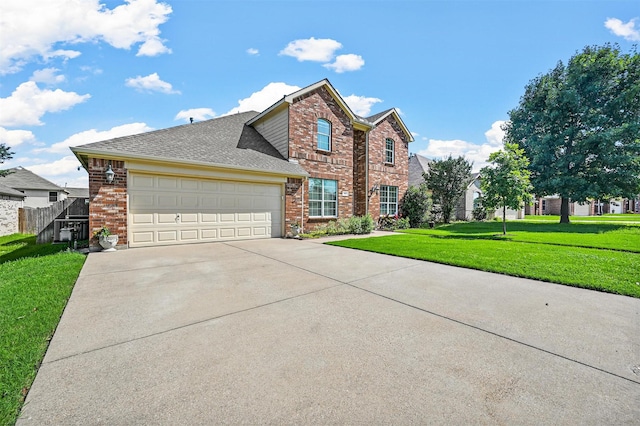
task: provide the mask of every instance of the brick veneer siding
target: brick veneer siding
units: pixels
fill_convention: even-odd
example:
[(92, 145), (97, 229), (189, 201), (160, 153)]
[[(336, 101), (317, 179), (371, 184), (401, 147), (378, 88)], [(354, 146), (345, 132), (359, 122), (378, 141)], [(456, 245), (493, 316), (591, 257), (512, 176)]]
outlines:
[(354, 214), (358, 216), (364, 215), (367, 211), (368, 191), (366, 173), (367, 175), (366, 152), (366, 134), (364, 131), (356, 130), (354, 132), (354, 154), (353, 158), (354, 188)]
[[(408, 188), (408, 168), (409, 158), (408, 145), (409, 141), (399, 125), (393, 116), (390, 115), (369, 132), (369, 186), (372, 187), (376, 184), (380, 186), (385, 185), (398, 187), (398, 204)], [(369, 212), (376, 221), (380, 217), (380, 198), (379, 193), (372, 195), (369, 199)], [(395, 153), (394, 164), (385, 164), (385, 150), (387, 137), (393, 140)]]
[[(91, 233), (106, 225), (113, 234), (118, 234), (118, 246), (127, 246), (127, 172), (122, 161), (113, 161), (106, 159), (90, 158), (88, 164), (90, 202), (89, 207), (89, 228)], [(112, 169), (115, 173), (113, 183), (107, 183), (105, 179), (105, 172), (109, 163), (112, 165)], [(98, 247), (98, 242), (91, 238), (91, 247)]]
[[(297, 160), (312, 178), (332, 179), (338, 181), (338, 217), (349, 217), (353, 215), (354, 209), (354, 189), (353, 178), (354, 132), (352, 124), (344, 112), (323, 86), (294, 100), (289, 109), (289, 158)], [(285, 215), (286, 226), (299, 218), (304, 210), (304, 226), (305, 232), (311, 230), (319, 224), (326, 223), (332, 218), (308, 218), (308, 193), (309, 185), (307, 179), (304, 183), (304, 207), (302, 203), (302, 195), (297, 192), (287, 195)], [(320, 117), (331, 122), (331, 151), (327, 152), (317, 149), (316, 133), (317, 121)], [(343, 192), (349, 194), (343, 197)]]

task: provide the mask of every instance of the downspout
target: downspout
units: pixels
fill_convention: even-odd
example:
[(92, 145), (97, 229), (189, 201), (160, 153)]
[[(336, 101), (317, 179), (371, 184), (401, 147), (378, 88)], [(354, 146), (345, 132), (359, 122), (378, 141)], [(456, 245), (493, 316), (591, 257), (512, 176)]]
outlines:
[(368, 193), (369, 189), (369, 131), (366, 131), (365, 136), (365, 217), (369, 212), (369, 206), (370, 198)]
[(301, 233), (304, 233), (304, 189), (305, 185), (306, 177), (303, 177), (302, 181), (301, 190), (301, 197), (302, 201), (301, 208), (301, 219), (300, 223)]

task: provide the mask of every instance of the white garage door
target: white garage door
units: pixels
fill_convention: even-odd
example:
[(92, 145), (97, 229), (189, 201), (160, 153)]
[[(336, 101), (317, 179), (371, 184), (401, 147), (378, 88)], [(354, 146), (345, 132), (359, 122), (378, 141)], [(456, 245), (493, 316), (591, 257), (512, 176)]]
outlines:
[(131, 173), (128, 187), (129, 197), (129, 245), (133, 247), (233, 240), (277, 237), (281, 236), (281, 185), (223, 181)]

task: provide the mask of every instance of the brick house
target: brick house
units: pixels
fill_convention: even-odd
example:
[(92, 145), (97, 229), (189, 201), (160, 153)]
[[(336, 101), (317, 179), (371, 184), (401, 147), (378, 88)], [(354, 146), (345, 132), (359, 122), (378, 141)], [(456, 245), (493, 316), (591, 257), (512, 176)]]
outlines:
[[(408, 145), (413, 139), (396, 110), (390, 109), (369, 117), (361, 117), (353, 113), (329, 81), (325, 79), (286, 96), (262, 112), (246, 112), (180, 126), (70, 148), (89, 173), (90, 211), (90, 229), (99, 229), (103, 224), (119, 235), (119, 245), (132, 247), (285, 236), (296, 225), (306, 231), (331, 220), (370, 213), (376, 220), (380, 215), (397, 213), (399, 199), (408, 188)], [(108, 182), (107, 171), (113, 176)]]

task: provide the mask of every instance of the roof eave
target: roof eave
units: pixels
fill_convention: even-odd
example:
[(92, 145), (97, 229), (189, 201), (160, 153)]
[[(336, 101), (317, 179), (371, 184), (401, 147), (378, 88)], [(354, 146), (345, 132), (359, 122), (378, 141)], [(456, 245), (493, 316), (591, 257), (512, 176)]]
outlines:
[(72, 147), (71, 149), (83, 165), (84, 168), (87, 169), (87, 163), (80, 158), (84, 156), (85, 160), (90, 156), (102, 158), (107, 158), (118, 161), (137, 160), (159, 163), (167, 163), (209, 167), (232, 170), (254, 172), (273, 175), (284, 176), (306, 177), (309, 173), (285, 172), (247, 167), (225, 164), (201, 161), (159, 157), (130, 153), (126, 153), (101, 150), (83, 150), (78, 147)]

